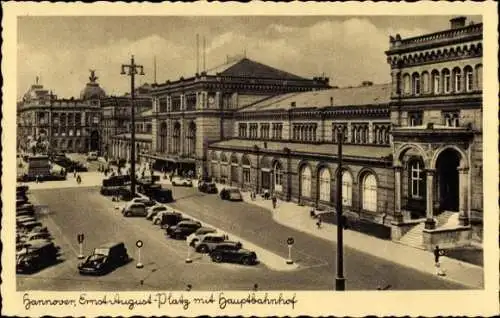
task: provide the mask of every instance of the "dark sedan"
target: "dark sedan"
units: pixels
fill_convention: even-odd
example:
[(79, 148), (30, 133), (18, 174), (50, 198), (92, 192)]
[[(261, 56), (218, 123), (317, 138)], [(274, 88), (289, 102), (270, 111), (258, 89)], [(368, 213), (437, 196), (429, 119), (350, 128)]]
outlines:
[(200, 192), (209, 193), (218, 193), (218, 190), (215, 183), (211, 182), (200, 182), (198, 185), (198, 189)]
[(257, 256), (255, 252), (242, 248), (241, 247), (241, 243), (237, 242), (225, 242), (217, 245), (209, 254), (212, 260), (212, 261), (220, 263), (221, 262), (234, 262), (239, 263), (245, 265), (253, 265), (257, 263)]
[(168, 227), (166, 231), (166, 235), (172, 238), (179, 239), (184, 239), (188, 236), (193, 233), (203, 225), (200, 222), (196, 221), (181, 221), (176, 225)]

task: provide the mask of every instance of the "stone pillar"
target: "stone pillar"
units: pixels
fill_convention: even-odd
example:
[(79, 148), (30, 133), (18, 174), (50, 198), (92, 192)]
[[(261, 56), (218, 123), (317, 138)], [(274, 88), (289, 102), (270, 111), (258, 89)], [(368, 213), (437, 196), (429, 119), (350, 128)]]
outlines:
[(463, 226), (469, 225), (469, 208), (467, 204), (468, 200), (467, 199), (468, 188), (467, 190), (467, 182), (469, 170), (468, 168), (458, 168), (459, 178), (459, 224)]
[(427, 169), (426, 172), (426, 215), (425, 228), (428, 229), (434, 229), (435, 227), (435, 222), (433, 218), (433, 207), (434, 187), (433, 178), (435, 173), (435, 169)]
[(395, 221), (400, 222), (404, 221), (403, 220), (403, 216), (401, 212), (401, 173), (402, 167), (400, 166), (395, 166), (394, 169), (394, 175), (395, 179), (394, 186), (395, 195), (394, 200), (394, 215)]

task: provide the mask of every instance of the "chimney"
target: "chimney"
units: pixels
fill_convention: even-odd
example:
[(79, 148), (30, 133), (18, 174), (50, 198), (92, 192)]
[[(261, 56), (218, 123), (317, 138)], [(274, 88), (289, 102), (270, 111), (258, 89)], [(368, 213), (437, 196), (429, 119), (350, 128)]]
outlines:
[(450, 20), (450, 25), (451, 29), (455, 29), (465, 27), (466, 25), (466, 17), (460, 16), (462, 17), (456, 17)]

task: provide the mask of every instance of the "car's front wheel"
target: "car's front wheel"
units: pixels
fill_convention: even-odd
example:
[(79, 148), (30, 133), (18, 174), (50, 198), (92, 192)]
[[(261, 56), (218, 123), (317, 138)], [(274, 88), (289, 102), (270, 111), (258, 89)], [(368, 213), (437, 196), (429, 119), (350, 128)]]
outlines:
[(198, 247), (198, 251), (201, 253), (207, 253), (208, 251), (208, 246), (206, 245), (202, 245)]
[(130, 212), (126, 212), (125, 215), (126, 217), (130, 217), (131, 215), (131, 213)]
[(245, 265), (251, 265), (252, 263), (252, 261), (250, 257), (243, 257), (241, 261), (242, 264)]

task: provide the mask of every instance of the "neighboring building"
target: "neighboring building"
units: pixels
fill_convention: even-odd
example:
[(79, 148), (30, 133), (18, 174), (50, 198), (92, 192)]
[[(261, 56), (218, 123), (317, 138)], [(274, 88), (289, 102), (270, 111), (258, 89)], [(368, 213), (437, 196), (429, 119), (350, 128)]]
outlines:
[[(141, 161), (144, 156), (148, 156), (151, 152), (152, 136), (152, 111), (151, 109), (138, 114), (135, 121), (136, 127), (135, 131), (136, 151), (137, 161)], [(111, 137), (110, 152), (111, 157), (116, 158), (122, 158), (128, 161), (130, 160), (131, 133), (130, 122), (128, 122), (125, 131)]]
[(308, 91), (329, 88), (327, 78), (306, 79), (245, 58), (232, 60), (214, 69), (208, 70), (189, 78), (180, 78), (179, 80), (162, 84), (153, 84), (152, 152), (148, 158), (156, 159), (157, 167), (163, 166), (169, 169), (175, 169), (179, 172), (193, 171), (197, 175), (206, 174), (206, 152), (208, 143), (233, 138), (234, 117), (238, 110), (255, 103), (284, 93)]
[[(391, 69), (392, 80), (391, 119), (393, 127), (393, 162), (395, 174), (395, 205), (394, 212), (400, 223), (408, 211), (417, 211), (425, 216), (424, 244), (428, 246), (442, 238), (452, 242), (466, 240), (470, 236), (469, 225), (471, 218), (482, 220), (483, 209), (482, 156), (482, 49), (483, 24), (467, 24), (465, 16), (451, 19), (451, 26), (449, 30), (401, 40), (399, 35), (390, 38), (390, 48), (386, 53)], [(437, 228), (443, 225), (457, 225), (454, 232), (441, 231)]]
[[(20, 149), (31, 152), (34, 144), (46, 144), (43, 151), (47, 152), (50, 144), (50, 150), (55, 151), (83, 152), (100, 150), (100, 120), (101, 114), (98, 100), (92, 99), (83, 100), (77, 99), (61, 99), (50, 93), (39, 84), (38, 79), (25, 94), (22, 101), (18, 103), (17, 114), (17, 144)], [(96, 78), (92, 72), (89, 84), (95, 85)], [(88, 95), (85, 90), (81, 93), (83, 97), (94, 97), (93, 93)]]
[[(113, 137), (119, 135), (130, 133), (131, 113), (131, 99), (129, 95), (117, 97), (113, 96), (100, 99), (100, 104), (102, 112), (102, 147), (103, 155), (106, 156), (118, 157), (117, 151), (113, 152), (111, 146), (113, 143)], [(136, 115), (138, 115), (142, 112), (147, 111), (152, 109), (151, 87), (148, 83), (136, 88), (134, 102), (136, 109)], [(148, 125), (151, 126), (151, 120)]]

